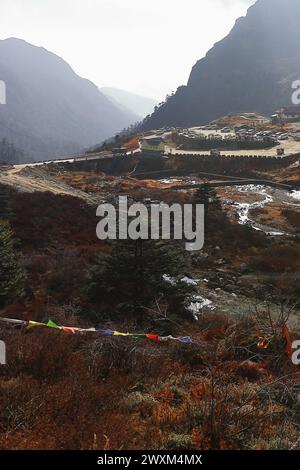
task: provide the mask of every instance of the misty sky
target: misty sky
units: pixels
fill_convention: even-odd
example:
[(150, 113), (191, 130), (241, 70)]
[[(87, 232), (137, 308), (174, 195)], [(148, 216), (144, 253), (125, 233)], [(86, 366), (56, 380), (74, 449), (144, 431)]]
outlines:
[(78, 74), (91, 80), (99, 86), (109, 86), (121, 88), (162, 100), (167, 93), (186, 83), (192, 66), (200, 59), (215, 42), (221, 39), (229, 32), (237, 18), (245, 15), (247, 9), (256, 0), (0, 0), (0, 38), (15, 37), (21, 38), (35, 45), (42, 46), (64, 58)]

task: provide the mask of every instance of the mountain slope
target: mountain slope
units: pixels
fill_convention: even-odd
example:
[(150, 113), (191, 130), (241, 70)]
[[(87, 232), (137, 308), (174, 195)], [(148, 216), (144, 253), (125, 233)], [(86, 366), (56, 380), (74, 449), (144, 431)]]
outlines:
[(43, 159), (74, 152), (94, 144), (110, 136), (135, 121), (135, 116), (129, 112), (122, 111), (103, 95), (93, 83), (78, 76), (64, 60), (43, 48), (33, 46), (22, 40), (12, 38), (0, 41), (0, 79), (6, 82), (7, 94), (7, 105), (0, 105), (0, 138), (5, 137), (15, 145), (25, 151), (30, 158)]
[(280, 106), (291, 105), (292, 90), (291, 85), (294, 79), (300, 79), (300, 30), (299, 26), (300, 8), (300, 0), (258, 0), (256, 4), (249, 8), (246, 16), (237, 20), (235, 25), (227, 37), (218, 43), (207, 53), (206, 57), (197, 62), (191, 72), (187, 86), (180, 87), (175, 94), (144, 124), (144, 128), (157, 128), (166, 125), (195, 125), (204, 123), (231, 112), (254, 111), (264, 114), (270, 114)]
[(121, 106), (121, 109), (129, 110), (137, 116), (137, 120), (143, 119), (144, 117), (153, 112), (154, 108), (158, 103), (158, 101), (154, 99), (135, 94), (127, 91), (115, 88), (107, 87), (103, 87), (99, 90), (110, 99), (117, 105)]

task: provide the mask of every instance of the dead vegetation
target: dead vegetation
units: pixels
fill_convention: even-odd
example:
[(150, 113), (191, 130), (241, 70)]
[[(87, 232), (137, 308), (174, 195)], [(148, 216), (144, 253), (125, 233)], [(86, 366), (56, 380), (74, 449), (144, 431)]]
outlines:
[[(7, 342), (8, 364), (0, 369), (0, 449), (203, 449), (289, 449), (298, 447), (300, 424), (299, 369), (292, 364), (287, 348), (287, 338), (283, 332), (283, 326), (288, 320), (285, 309), (276, 316), (268, 310), (254, 307), (252, 314), (238, 318), (215, 311), (200, 314), (198, 322), (182, 319), (171, 326), (173, 335), (192, 335), (193, 345), (147, 343), (142, 340), (93, 336), (69, 336), (57, 331), (1, 329), (1, 338)], [(92, 326), (87, 314), (95, 308), (82, 297), (81, 290), (97, 252), (110, 250), (108, 245), (96, 239), (95, 229), (97, 221), (94, 208), (79, 198), (45, 192), (21, 193), (12, 191), (12, 204), (15, 215), (12, 225), (27, 276), (26, 294), (21, 303), (5, 306), (2, 316), (43, 321), (51, 317), (56, 323), (72, 326)], [(299, 302), (299, 244), (284, 239), (271, 241), (262, 234), (227, 217), (216, 198), (209, 211), (205, 255), (187, 268), (196, 277), (203, 278), (211, 272), (225, 275), (234, 272), (237, 282), (242, 279), (245, 293), (251, 302), (256, 294), (254, 278), (270, 293), (272, 284), (277, 294)], [(170, 193), (163, 190), (158, 182), (106, 177), (89, 173), (55, 175), (68, 186), (89, 195), (114, 196), (127, 193), (134, 199), (148, 198), (175, 202)], [(113, 317), (105, 311), (97, 311), (100, 326), (127, 331), (157, 331), (159, 320), (171, 314), (159, 302), (151, 309), (144, 309), (142, 316)], [(178, 202), (190, 201), (190, 194), (178, 192)], [(296, 218), (291, 211), (281, 214), (294, 224)], [(290, 331), (290, 340), (300, 338), (296, 327)], [(240, 265), (245, 264), (249, 277), (241, 272)], [(268, 344), (267, 349), (261, 349), (258, 344)]]

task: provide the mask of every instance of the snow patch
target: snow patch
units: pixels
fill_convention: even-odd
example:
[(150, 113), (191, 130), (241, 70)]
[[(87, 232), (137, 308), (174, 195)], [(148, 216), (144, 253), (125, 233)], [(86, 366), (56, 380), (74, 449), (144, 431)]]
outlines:
[(211, 310), (215, 310), (216, 307), (213, 305), (212, 301), (209, 300), (204, 298), (199, 295), (196, 295), (189, 298), (186, 303), (186, 307), (188, 311), (192, 313), (195, 319), (198, 320), (200, 315), (205, 307)]
[(176, 279), (166, 274), (163, 275), (163, 280), (173, 286), (176, 285)]
[(254, 230), (259, 231), (264, 231), (267, 235), (276, 236), (282, 236), (286, 234), (284, 232), (276, 231), (267, 231), (263, 230), (255, 225), (255, 222), (250, 219), (249, 214), (250, 210), (257, 208), (262, 208), (268, 204), (273, 203), (273, 197), (267, 193), (267, 188), (260, 185), (256, 186), (257, 185), (249, 185), (245, 186), (241, 186), (237, 187), (240, 192), (253, 192), (260, 195), (264, 196), (263, 200), (252, 203), (241, 203), (235, 202), (235, 206), (238, 208), (239, 224), (244, 225), (249, 224)]
[(200, 279), (193, 279), (186, 276), (181, 279), (181, 282), (183, 282), (189, 285), (195, 286), (199, 283)]
[(300, 191), (293, 191), (291, 195), (294, 199), (300, 200)]
[(183, 181), (180, 179), (171, 178), (167, 179), (160, 179), (159, 181), (164, 184), (173, 183), (179, 182)]
[[(189, 276), (182, 277), (184, 278), (178, 279), (182, 282), (183, 282), (188, 285), (195, 286), (199, 283), (200, 279), (195, 279), (187, 277)], [(178, 281), (179, 280), (166, 274), (163, 275), (163, 280), (167, 282), (171, 285), (173, 286), (177, 284)]]

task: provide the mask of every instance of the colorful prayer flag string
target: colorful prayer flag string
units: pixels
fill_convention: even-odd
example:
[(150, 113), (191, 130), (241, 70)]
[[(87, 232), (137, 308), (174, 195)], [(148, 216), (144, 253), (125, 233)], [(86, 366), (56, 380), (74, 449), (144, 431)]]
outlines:
[(87, 328), (87, 329), (75, 327), (60, 326), (58, 325), (50, 319), (49, 319), (47, 323), (43, 323), (34, 321), (26, 321), (13, 319), (1, 318), (0, 317), (0, 321), (10, 324), (14, 325), (25, 326), (29, 329), (38, 327), (49, 328), (61, 331), (67, 334), (95, 333), (107, 336), (126, 337), (130, 337), (138, 339), (147, 339), (153, 342), (160, 342), (175, 341), (184, 344), (192, 344), (193, 342), (192, 338), (189, 336), (174, 337), (170, 335), (164, 337), (156, 334), (150, 333), (151, 334), (143, 333), (125, 333), (114, 330), (108, 329), (103, 329)]

